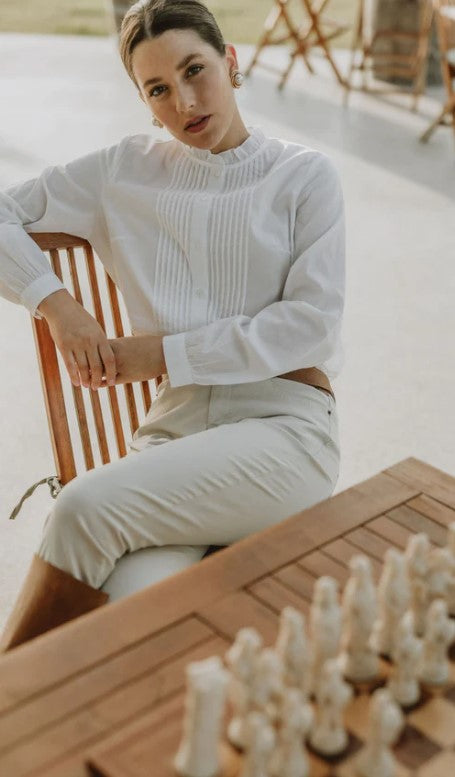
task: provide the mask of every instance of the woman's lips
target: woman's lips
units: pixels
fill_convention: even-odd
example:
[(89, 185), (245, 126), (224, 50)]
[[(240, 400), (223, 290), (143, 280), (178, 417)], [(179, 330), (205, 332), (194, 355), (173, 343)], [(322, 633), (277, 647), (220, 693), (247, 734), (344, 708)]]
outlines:
[(197, 124), (190, 126), (186, 128), (186, 131), (194, 133), (202, 131), (206, 127), (211, 116), (209, 115), (202, 120)]

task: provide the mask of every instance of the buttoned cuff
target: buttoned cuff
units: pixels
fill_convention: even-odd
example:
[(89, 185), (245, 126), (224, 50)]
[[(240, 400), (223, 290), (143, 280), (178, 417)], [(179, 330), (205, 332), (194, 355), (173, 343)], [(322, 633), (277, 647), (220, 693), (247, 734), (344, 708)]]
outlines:
[(21, 295), (21, 302), (35, 318), (42, 319), (43, 317), (37, 309), (37, 306), (48, 296), (54, 292), (66, 288), (54, 272), (49, 272), (37, 278), (25, 288)]
[(166, 364), (166, 371), (169, 377), (169, 382), (171, 387), (176, 387), (189, 384), (194, 383), (191, 367), (186, 353), (185, 338), (186, 332), (171, 335), (167, 335), (163, 337), (162, 341), (164, 356)]

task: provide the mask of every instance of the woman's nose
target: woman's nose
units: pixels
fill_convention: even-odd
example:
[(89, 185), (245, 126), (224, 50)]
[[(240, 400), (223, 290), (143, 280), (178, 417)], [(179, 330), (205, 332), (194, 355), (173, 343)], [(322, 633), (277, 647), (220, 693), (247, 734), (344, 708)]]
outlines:
[(184, 113), (188, 112), (192, 107), (193, 109), (195, 103), (193, 90), (189, 87), (182, 87), (176, 90), (176, 110), (179, 112)]

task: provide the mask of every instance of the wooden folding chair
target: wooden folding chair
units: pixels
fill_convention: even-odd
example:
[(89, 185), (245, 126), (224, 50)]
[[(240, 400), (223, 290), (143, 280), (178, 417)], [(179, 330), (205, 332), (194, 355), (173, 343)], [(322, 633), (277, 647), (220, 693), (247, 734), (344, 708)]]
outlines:
[[(9, 517), (15, 518), (24, 502), (40, 484), (47, 482), (53, 499), (57, 497), (62, 488), (79, 473), (127, 455), (126, 437), (133, 435), (148, 411), (163, 377), (141, 382), (120, 384), (95, 390), (73, 385), (51, 335), (46, 321), (31, 316), (32, 325), (55, 465), (57, 474), (42, 479), (28, 489)], [(29, 233), (31, 237), (49, 257), (52, 269), (79, 303), (94, 316), (108, 337), (125, 337), (125, 310), (123, 301), (114, 282), (102, 266), (88, 241), (77, 236), (61, 233)], [(206, 555), (216, 550), (219, 546), (210, 546)], [(75, 418), (74, 423), (68, 422), (71, 415)]]
[[(340, 73), (331, 53), (329, 43), (333, 39), (347, 30), (349, 26), (325, 17), (323, 12), (329, 0), (318, 0), (312, 4), (311, 0), (301, 0), (304, 16), (304, 21), (297, 25), (291, 17), (289, 6), (289, 0), (274, 0), (274, 3), (265, 21), (263, 31), (260, 37), (252, 59), (244, 72), (247, 77), (254, 67), (258, 65), (273, 72), (278, 72), (282, 76), (277, 88), (283, 88), (297, 57), (301, 56), (310, 73), (315, 73), (308, 58), (308, 54), (311, 48), (320, 47), (329, 63), (339, 83), (344, 85), (344, 80)], [(266, 46), (283, 44), (289, 41), (295, 45), (290, 54), (289, 64), (283, 71), (268, 63), (259, 61), (259, 55)], [(280, 36), (275, 33), (280, 25), (285, 27), (286, 32)]]
[[(455, 89), (454, 85), (455, 77), (455, 4), (449, 0), (434, 0), (434, 7), (437, 35), (440, 54), (440, 63), (443, 81), (447, 95), (447, 100), (438, 116), (420, 137), (420, 141), (426, 142), (438, 125), (451, 126), (455, 134)], [(447, 117), (449, 121), (445, 122)]]
[[(416, 32), (395, 28), (374, 29), (374, 0), (359, 0), (357, 18), (351, 50), (351, 57), (349, 70), (345, 85), (345, 100), (346, 102), (350, 91), (355, 89), (371, 93), (384, 94), (398, 92), (412, 94), (412, 110), (416, 110), (419, 99), (425, 88), (429, 43), (433, 14), (432, 0), (424, 0), (419, 10), (419, 18)], [(409, 80), (412, 84), (411, 88), (398, 85), (385, 86), (371, 85), (372, 74), (378, 79), (397, 78)], [(387, 45), (395, 42), (409, 43), (410, 53), (393, 53)], [(353, 70), (359, 70), (362, 74), (361, 86), (353, 87)], [(360, 52), (360, 63), (356, 61)]]

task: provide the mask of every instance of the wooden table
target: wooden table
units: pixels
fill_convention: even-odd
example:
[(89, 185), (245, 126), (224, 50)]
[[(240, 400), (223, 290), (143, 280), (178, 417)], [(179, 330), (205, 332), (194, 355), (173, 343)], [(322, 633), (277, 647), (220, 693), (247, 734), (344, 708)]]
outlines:
[(211, 556), (191, 568), (138, 593), (87, 614), (0, 657), (0, 777), (86, 777), (90, 774), (114, 777), (167, 777), (173, 774), (169, 764), (180, 737), (184, 698), (185, 666), (190, 661), (216, 654), (223, 656), (241, 626), (255, 626), (269, 645), (276, 639), (279, 611), (288, 603), (308, 613), (314, 581), (321, 574), (332, 575), (343, 585), (348, 575), (347, 563), (352, 555), (362, 551), (370, 557), (377, 576), (385, 550), (392, 545), (402, 549), (413, 532), (426, 531), (434, 545), (445, 544), (447, 525), (455, 519), (455, 478), (415, 458), (409, 458), (271, 528), (251, 536)]

